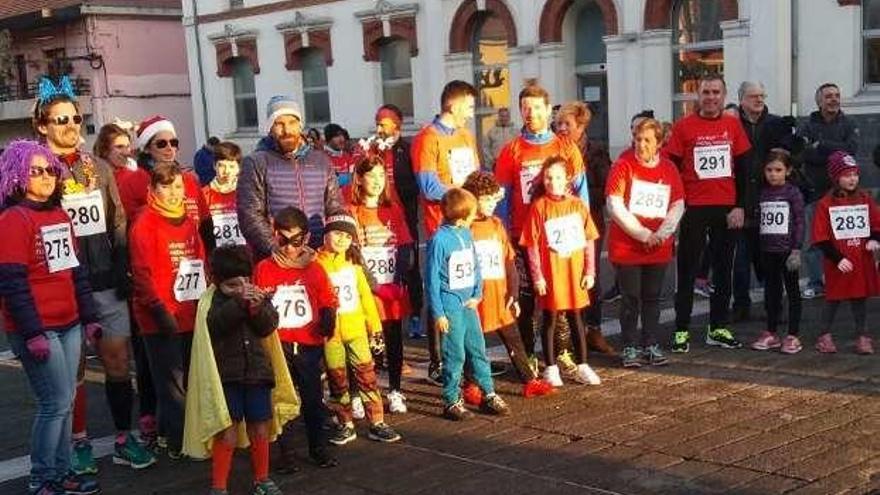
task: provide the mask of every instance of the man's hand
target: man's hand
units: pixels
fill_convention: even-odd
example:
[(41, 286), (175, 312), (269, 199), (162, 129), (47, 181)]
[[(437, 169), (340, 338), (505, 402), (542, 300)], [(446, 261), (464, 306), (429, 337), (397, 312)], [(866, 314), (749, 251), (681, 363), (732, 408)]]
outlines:
[(851, 261), (845, 258), (838, 263), (837, 268), (843, 273), (849, 273), (853, 271), (854, 267)]
[(445, 316), (441, 316), (435, 320), (435, 327), (439, 332), (444, 334), (449, 332), (449, 321)]
[(728, 213), (727, 218), (727, 224), (729, 229), (741, 229), (744, 224), (744, 212), (743, 208), (735, 207)]

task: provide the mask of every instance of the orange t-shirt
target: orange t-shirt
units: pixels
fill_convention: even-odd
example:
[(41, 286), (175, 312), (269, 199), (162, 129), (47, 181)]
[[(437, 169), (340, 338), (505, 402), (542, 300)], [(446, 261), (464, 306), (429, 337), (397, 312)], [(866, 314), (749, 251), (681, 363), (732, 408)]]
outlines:
[(507, 306), (508, 297), (517, 297), (517, 294), (508, 294), (507, 274), (506, 267), (514, 260), (515, 254), (503, 224), (499, 218), (493, 216), (485, 219), (474, 221), (471, 227), (471, 231), (483, 281), (483, 296), (478, 307), (478, 312), (484, 333), (492, 332), (509, 325), (513, 324), (516, 320)]
[(543, 196), (533, 201), (523, 227), (520, 244), (527, 248), (538, 247), (540, 254), (541, 270), (547, 285), (547, 294), (539, 297), (538, 301), (541, 308), (547, 310), (568, 310), (585, 308), (590, 303), (587, 290), (581, 286), (581, 280), (586, 271), (586, 258), (585, 251), (587, 243), (598, 238), (598, 232), (592, 220), (588, 206), (578, 198), (568, 195), (559, 198)]
[(584, 172), (585, 164), (581, 153), (576, 143), (566, 138), (559, 137), (554, 135), (549, 142), (542, 144), (532, 144), (520, 136), (510, 142), (502, 148), (495, 165), (495, 175), (497, 180), (503, 187), (507, 188), (510, 195), (511, 234), (516, 238), (522, 231), (522, 224), (527, 215), (531, 198), (531, 189), (533, 181), (538, 177), (543, 161), (552, 156), (562, 156), (565, 160), (569, 173), (574, 177)]
[[(474, 136), (469, 130), (462, 128), (456, 129), (449, 135), (438, 129), (438, 124), (431, 124), (424, 127), (414, 138), (411, 149), (412, 166), (420, 184), (421, 192), (420, 200), (423, 207), (427, 236), (431, 237), (442, 222), (442, 213), (440, 209), (440, 200), (445, 189), (461, 186), (469, 174), (478, 170), (480, 165)], [(425, 174), (435, 173), (441, 187), (435, 190), (421, 186)]]

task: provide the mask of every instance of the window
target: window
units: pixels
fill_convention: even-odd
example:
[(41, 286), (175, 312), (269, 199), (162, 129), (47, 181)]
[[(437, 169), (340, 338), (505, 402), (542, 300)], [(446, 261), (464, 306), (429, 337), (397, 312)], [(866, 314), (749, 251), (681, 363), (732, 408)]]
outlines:
[(720, 25), (722, 9), (721, 0), (677, 0), (672, 12), (673, 40), (673, 71), (674, 83), (673, 108), (674, 118), (678, 118), (692, 111), (696, 100), (699, 80), (704, 74), (715, 73), (723, 75), (723, 39)]
[(383, 100), (385, 104), (393, 104), (400, 108), (403, 114), (410, 117), (413, 115), (413, 99), (410, 48), (409, 40), (393, 39), (381, 45), (379, 51), (381, 70), (383, 94)]
[(497, 115), (497, 109), (509, 106), (510, 98), (510, 87), (507, 49), (508, 45), (508, 33), (503, 21), (493, 13), (487, 13), (477, 20), (478, 26), (474, 33), (472, 47), (475, 86), (478, 93), (476, 104), (476, 115), (477, 135), (481, 140), (485, 134), (494, 125)]
[(243, 7), (244, 1), (242, 0), (229, 0), (229, 5), (230, 9), (234, 9)]
[(233, 67), (232, 75), (233, 77), (233, 90), (235, 106), (236, 124), (237, 129), (242, 130), (247, 130), (256, 129), (258, 125), (258, 117), (254, 75), (253, 68), (249, 60), (243, 57), (235, 57), (230, 62)]
[(880, 1), (876, 0), (862, 0), (863, 23), (862, 34), (863, 35), (864, 81), (865, 85), (880, 85)]
[(316, 48), (308, 48), (303, 50), (300, 56), (302, 73), (305, 114), (306, 121), (310, 123), (327, 123), (331, 122), (327, 72), (323, 51)]

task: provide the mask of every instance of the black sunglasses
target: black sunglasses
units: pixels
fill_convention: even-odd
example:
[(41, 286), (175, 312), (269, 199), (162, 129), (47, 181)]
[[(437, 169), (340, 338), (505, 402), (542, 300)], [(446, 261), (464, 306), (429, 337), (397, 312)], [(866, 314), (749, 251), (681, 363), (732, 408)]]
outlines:
[(278, 240), (278, 247), (284, 247), (288, 245), (295, 247), (301, 247), (305, 243), (308, 232), (302, 232), (294, 235), (290, 237), (286, 237), (285, 235), (280, 232), (277, 232)]
[(76, 114), (77, 115), (59, 115), (52, 118), (48, 119), (49, 122), (54, 124), (60, 126), (68, 125), (71, 121), (71, 119), (74, 124), (78, 125), (82, 124), (84, 118), (80, 115)]
[(45, 175), (51, 177), (57, 177), (59, 174), (59, 170), (54, 167), (47, 167), (31, 166), (29, 169), (29, 177), (34, 178), (40, 177)]
[(176, 137), (169, 140), (161, 139), (154, 142), (155, 146), (159, 149), (163, 149), (170, 145), (173, 148), (177, 149), (179, 146), (179, 141)]

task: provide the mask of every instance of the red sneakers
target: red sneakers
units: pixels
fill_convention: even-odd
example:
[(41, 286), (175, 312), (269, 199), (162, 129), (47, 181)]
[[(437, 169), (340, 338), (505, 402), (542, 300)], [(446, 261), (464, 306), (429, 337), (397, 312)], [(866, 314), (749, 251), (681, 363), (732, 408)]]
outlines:
[(555, 393), (554, 387), (545, 381), (537, 379), (533, 379), (523, 385), (523, 391), (522, 393), (525, 398), (529, 398), (534, 397), (547, 395)]

